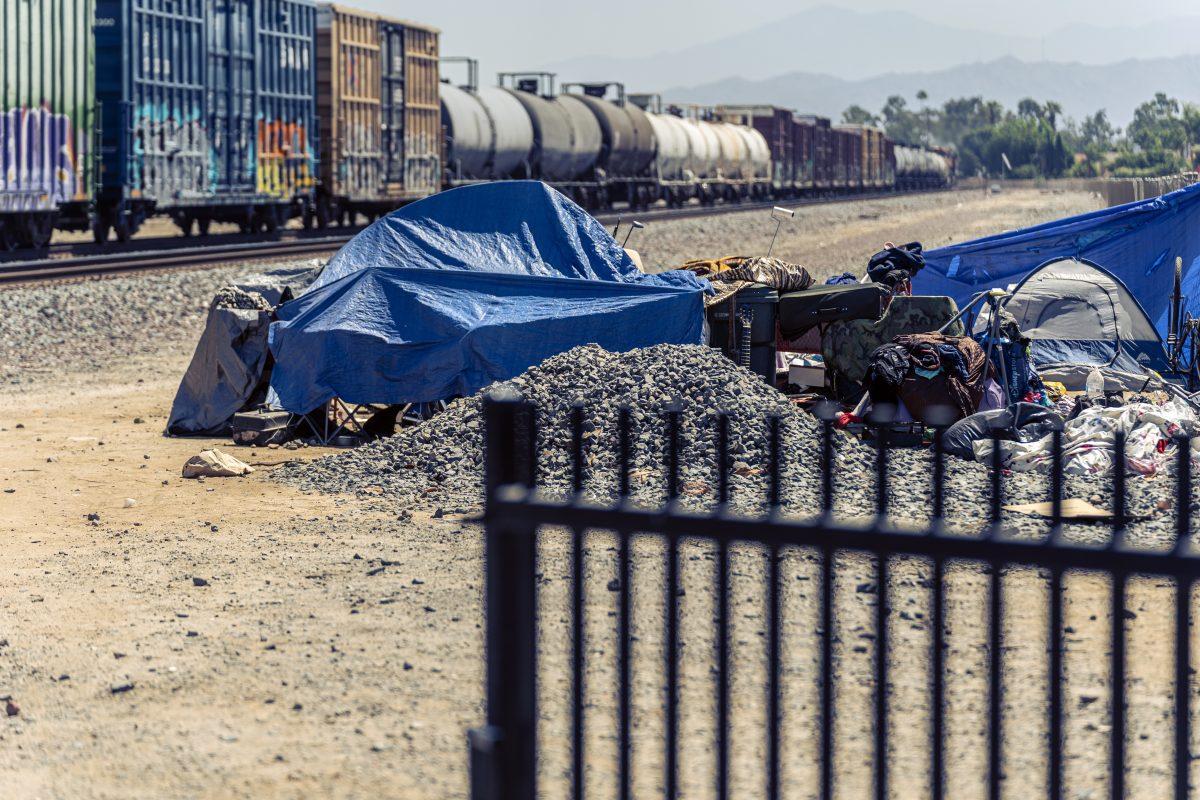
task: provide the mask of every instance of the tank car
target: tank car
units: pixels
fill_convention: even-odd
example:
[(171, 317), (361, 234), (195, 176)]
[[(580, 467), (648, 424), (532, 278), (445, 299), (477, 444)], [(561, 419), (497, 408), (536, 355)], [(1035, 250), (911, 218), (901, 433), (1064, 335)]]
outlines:
[(584, 104), (595, 117), (600, 127), (602, 144), (596, 165), (596, 177), (602, 187), (601, 196), (603, 205), (608, 206), (617, 201), (625, 202), (632, 208), (643, 208), (659, 197), (658, 188), (651, 173), (651, 166), (657, 150), (655, 132), (649, 117), (642, 109), (626, 100), (624, 84), (609, 82), (563, 85), (564, 92), (579, 91), (568, 96)]

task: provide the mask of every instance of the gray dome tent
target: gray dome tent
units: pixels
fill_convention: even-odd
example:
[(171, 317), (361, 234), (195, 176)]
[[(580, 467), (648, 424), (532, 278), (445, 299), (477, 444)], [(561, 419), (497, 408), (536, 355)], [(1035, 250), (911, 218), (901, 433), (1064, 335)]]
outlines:
[[(1032, 340), (1030, 352), (1033, 365), (1049, 380), (1059, 380), (1072, 389), (1082, 389), (1087, 374), (1093, 366), (1103, 367), (1110, 377), (1115, 373), (1127, 373), (1130, 377), (1145, 376), (1148, 370), (1163, 372), (1167, 370), (1167, 355), (1158, 332), (1139, 302), (1121, 281), (1099, 265), (1083, 259), (1062, 259), (1048, 262), (1035, 269), (1009, 290), (1010, 295), (1001, 306), (1013, 315), (1021, 332)], [(990, 315), (985, 308), (977, 318), (972, 331), (982, 335), (988, 329)]]

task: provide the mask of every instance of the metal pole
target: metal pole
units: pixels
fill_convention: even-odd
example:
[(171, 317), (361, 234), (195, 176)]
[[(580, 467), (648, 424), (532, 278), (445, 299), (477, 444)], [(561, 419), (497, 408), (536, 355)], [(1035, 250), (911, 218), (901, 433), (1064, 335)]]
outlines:
[[(532, 408), (514, 397), (491, 396), (485, 400), (486, 481), (485, 536), (487, 681), (487, 728), (470, 731), (472, 756), (471, 793), (473, 800), (534, 800), (536, 785), (535, 737), (536, 733), (536, 567), (535, 526), (521, 520), (495, 516), (490, 509), (500, 489), (528, 479), (534, 472), (526, 462), (530, 448), (519, 446), (517, 427), (532, 421)], [(533, 435), (533, 424), (526, 424), (529, 433)]]
[(768, 259), (772, 254), (774, 245), (776, 241), (777, 237), (782, 225), (782, 220), (777, 220), (777, 225), (770, 244), (767, 255)]

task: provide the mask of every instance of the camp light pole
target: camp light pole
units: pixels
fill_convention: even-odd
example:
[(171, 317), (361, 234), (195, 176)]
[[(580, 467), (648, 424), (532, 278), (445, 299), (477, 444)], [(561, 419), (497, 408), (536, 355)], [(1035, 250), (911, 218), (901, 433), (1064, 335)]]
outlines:
[(634, 220), (631, 225), (622, 244), (622, 248), (626, 248), (633, 231), (642, 229), (646, 226), (638, 220)]
[(766, 257), (770, 257), (779, 232), (784, 221), (792, 220), (797, 211), (775, 206), (772, 211), (771, 216), (777, 223)]

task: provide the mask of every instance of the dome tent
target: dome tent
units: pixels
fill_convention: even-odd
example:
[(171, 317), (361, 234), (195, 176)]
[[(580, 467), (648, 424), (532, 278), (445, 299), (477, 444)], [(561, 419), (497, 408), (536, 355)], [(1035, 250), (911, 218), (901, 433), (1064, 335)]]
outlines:
[[(1162, 372), (1167, 370), (1167, 356), (1157, 329), (1140, 303), (1120, 280), (1098, 264), (1084, 259), (1065, 258), (1049, 261), (1039, 266), (1010, 288), (1002, 307), (1014, 317), (1021, 332), (1031, 340), (1030, 354), (1034, 367), (1043, 372), (1050, 370), (1074, 383), (1074, 377), (1083, 376), (1094, 366), (1132, 375), (1143, 375), (1149, 370)], [(987, 332), (991, 316), (985, 309), (977, 318), (972, 331), (977, 335)]]

